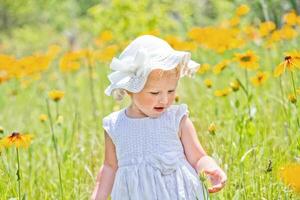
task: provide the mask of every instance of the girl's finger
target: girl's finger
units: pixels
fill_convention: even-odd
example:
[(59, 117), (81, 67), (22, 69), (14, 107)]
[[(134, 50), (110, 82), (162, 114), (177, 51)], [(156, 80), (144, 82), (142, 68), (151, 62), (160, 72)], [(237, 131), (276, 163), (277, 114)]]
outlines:
[(222, 182), (222, 183), (215, 185), (212, 187), (207, 190), (211, 193), (214, 193), (220, 191), (224, 186), (226, 184)]

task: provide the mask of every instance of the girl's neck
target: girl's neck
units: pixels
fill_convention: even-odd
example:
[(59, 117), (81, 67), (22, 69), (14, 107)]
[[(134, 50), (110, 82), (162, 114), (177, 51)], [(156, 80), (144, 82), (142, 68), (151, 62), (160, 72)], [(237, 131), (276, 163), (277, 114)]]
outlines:
[(126, 110), (126, 115), (131, 118), (142, 118), (149, 117), (141, 111), (138, 107), (133, 104), (131, 104)]

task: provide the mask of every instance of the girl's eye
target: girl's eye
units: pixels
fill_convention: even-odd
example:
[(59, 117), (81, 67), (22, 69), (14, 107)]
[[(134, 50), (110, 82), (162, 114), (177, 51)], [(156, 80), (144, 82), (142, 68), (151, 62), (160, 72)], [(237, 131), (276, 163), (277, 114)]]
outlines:
[(158, 92), (150, 92), (150, 94), (154, 95), (158, 95), (160, 93)]
[(174, 90), (169, 90), (168, 93), (172, 93), (176, 91)]

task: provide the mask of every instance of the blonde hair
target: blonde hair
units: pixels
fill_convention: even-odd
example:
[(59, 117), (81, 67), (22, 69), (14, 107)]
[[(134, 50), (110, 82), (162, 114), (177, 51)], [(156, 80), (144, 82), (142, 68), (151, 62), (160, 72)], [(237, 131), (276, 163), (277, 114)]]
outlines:
[(180, 67), (179, 63), (176, 67), (170, 70), (160, 70), (159, 77), (160, 78), (165, 75), (167, 74), (169, 75), (173, 74), (172, 75), (175, 73), (176, 74), (176, 78), (180, 78)]

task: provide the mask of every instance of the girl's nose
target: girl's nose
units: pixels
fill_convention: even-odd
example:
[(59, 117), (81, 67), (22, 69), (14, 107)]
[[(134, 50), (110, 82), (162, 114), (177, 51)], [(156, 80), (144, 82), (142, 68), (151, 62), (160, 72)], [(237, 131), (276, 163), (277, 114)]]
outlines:
[(160, 98), (160, 99), (159, 103), (166, 104), (168, 103), (168, 96), (163, 94), (162, 94)]

